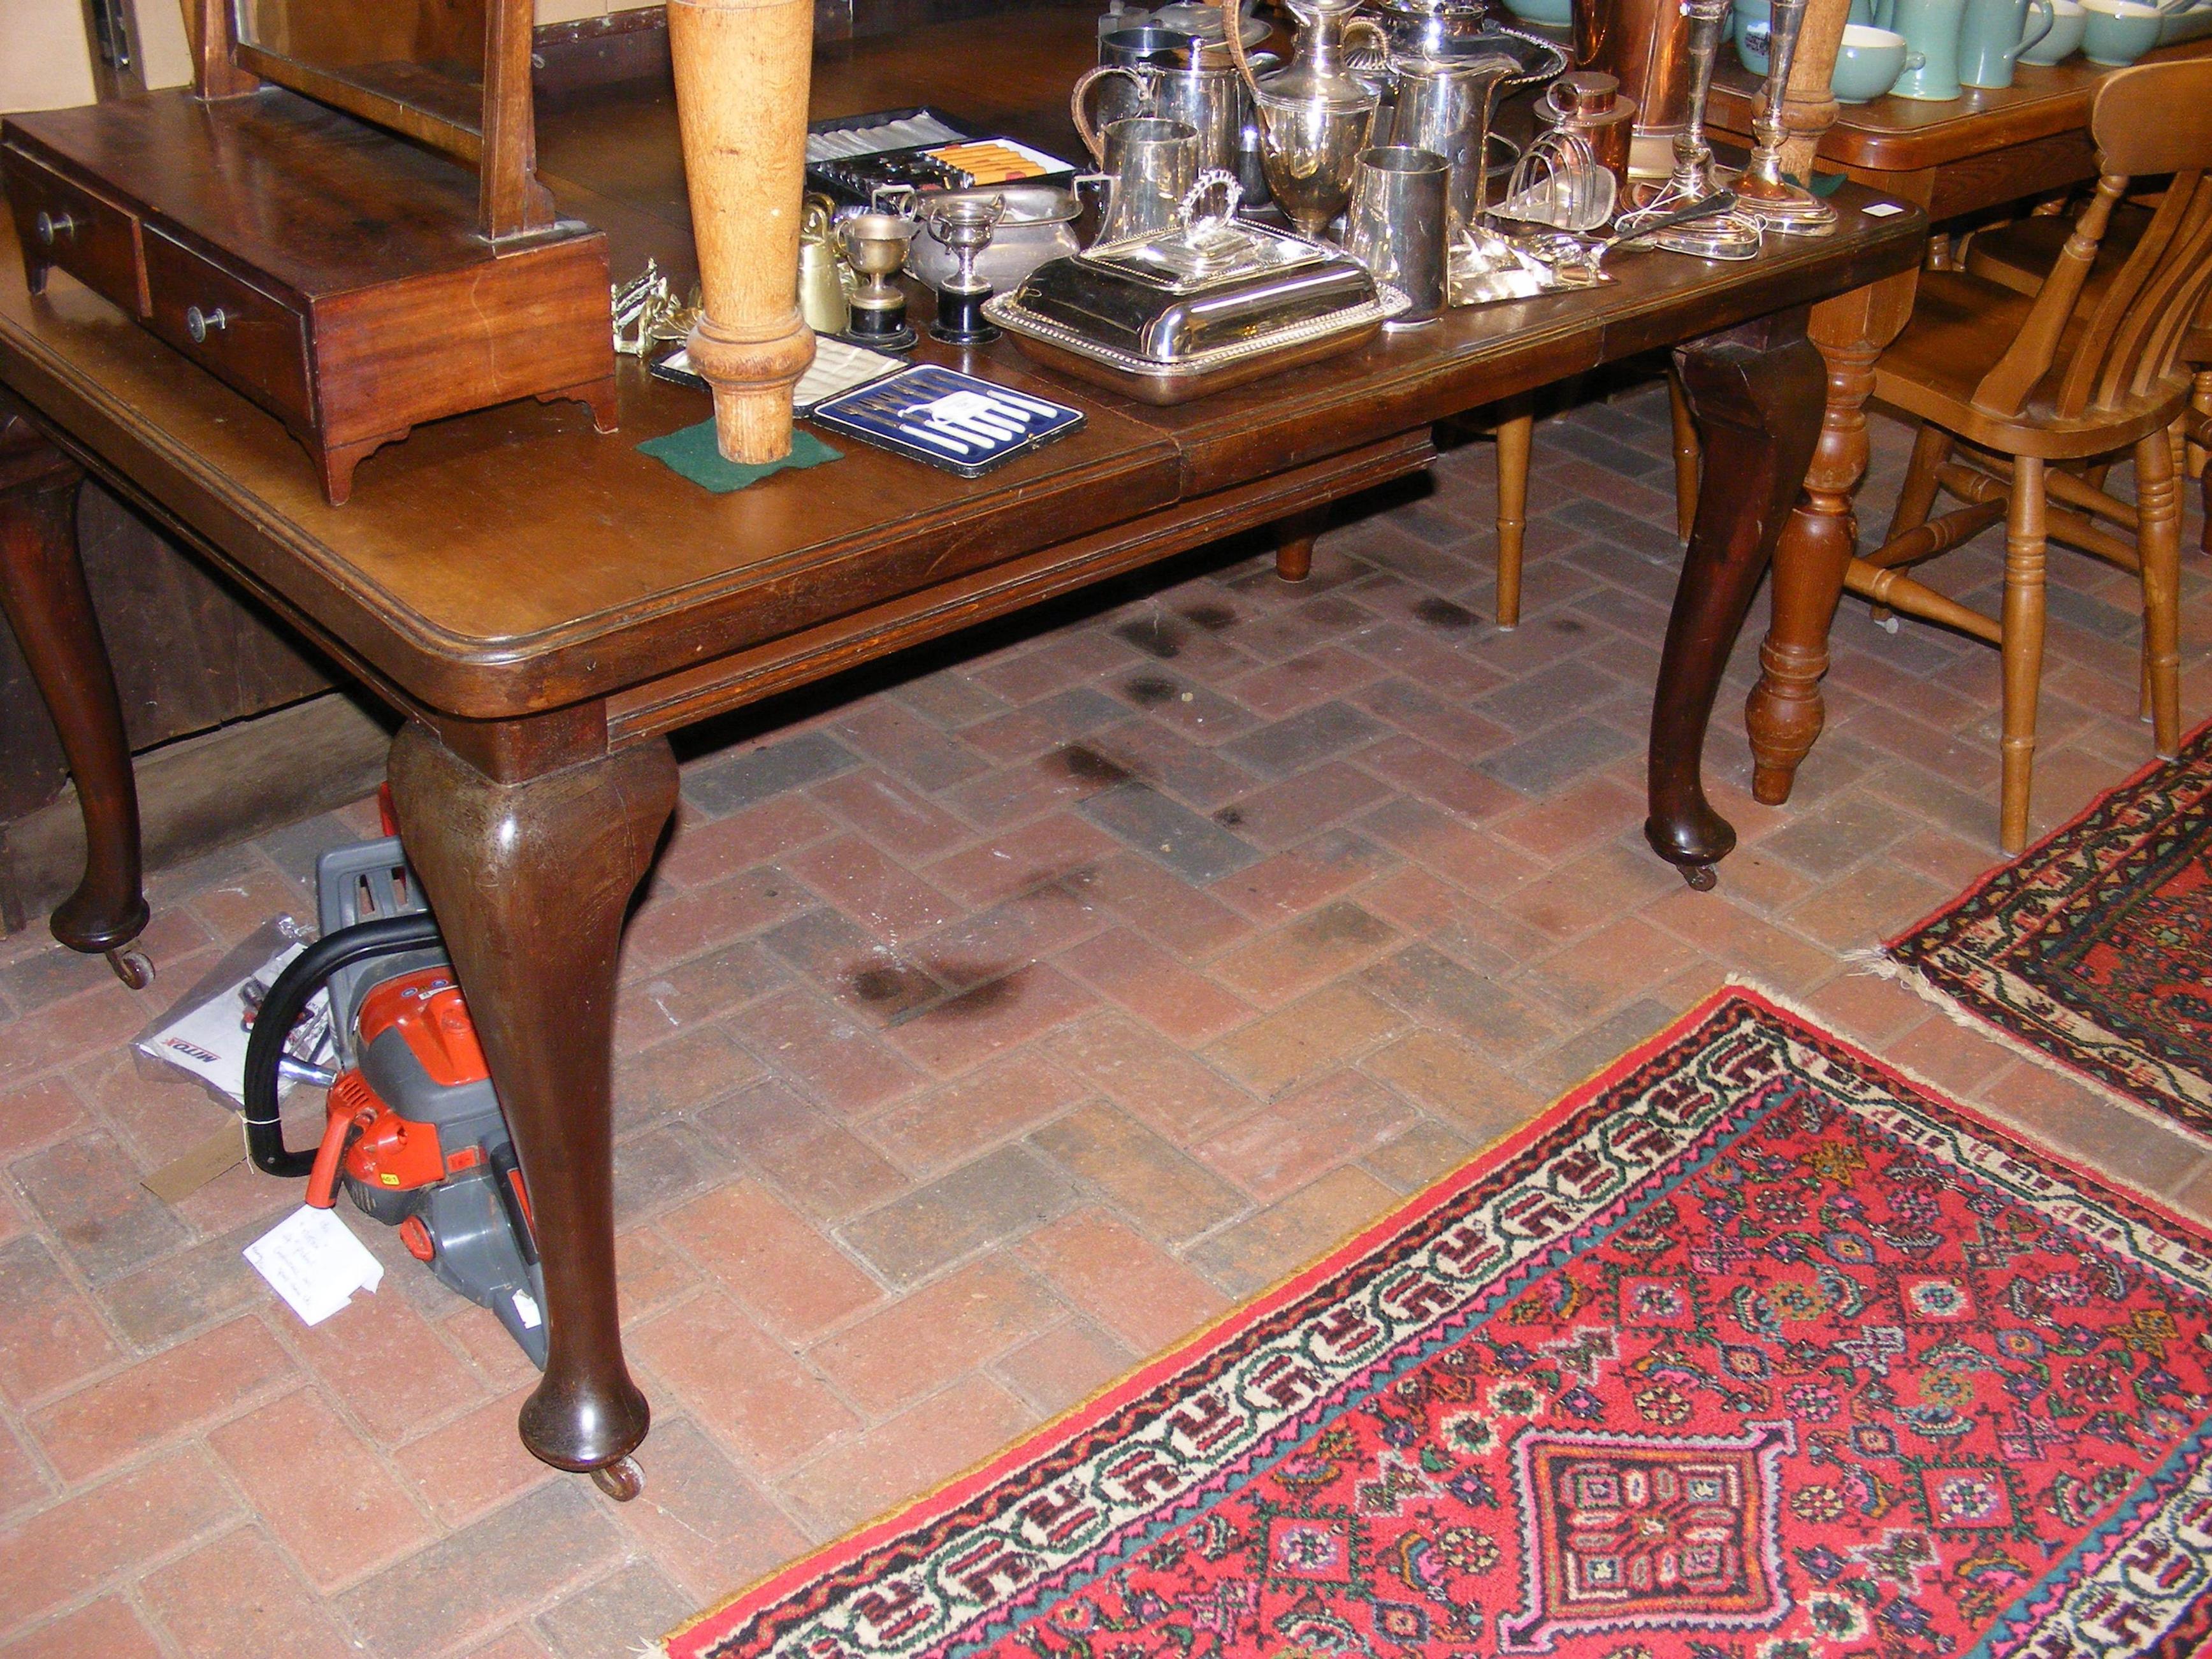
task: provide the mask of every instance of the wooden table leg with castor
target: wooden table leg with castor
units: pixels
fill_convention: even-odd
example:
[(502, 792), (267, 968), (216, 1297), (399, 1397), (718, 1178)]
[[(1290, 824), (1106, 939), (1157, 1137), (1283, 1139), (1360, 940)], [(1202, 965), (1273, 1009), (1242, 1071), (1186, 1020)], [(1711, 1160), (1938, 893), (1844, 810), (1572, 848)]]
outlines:
[(1710, 805), (1703, 790), (1699, 763), (1717, 691), (1748, 607), (1801, 484), (1818, 434), (1822, 361), (1806, 337), (1806, 309), (1799, 307), (1677, 348), (1674, 360), (1701, 441), (1707, 487), (1702, 489), (1663, 648), (1654, 702), (1650, 750), (1648, 841), (1658, 855), (1676, 866), (1692, 887), (1707, 891), (1717, 883), (1713, 866), (1735, 845), (1735, 831)]
[(154, 980), (154, 966), (137, 942), (150, 914), (143, 890), (139, 810), (128, 741), (112, 668), (86, 580), (74, 525), (82, 470), (21, 417), (0, 406), (0, 602), (57, 731), (79, 799), (87, 842), (87, 870), (76, 890), (54, 910), (49, 921), (54, 938), (72, 950), (105, 955), (118, 977), (133, 989), (143, 989)]
[(544, 1275), (550, 1349), (544, 1379), (520, 1411), (520, 1438), (536, 1456), (561, 1469), (589, 1474), (613, 1497), (635, 1497), (640, 1480), (629, 1455), (647, 1435), (650, 1409), (623, 1362), (617, 1297), (612, 1197), (611, 1079), (617, 948), (627, 908), (676, 803), (678, 769), (663, 737), (610, 751), (602, 709), (550, 717), (556, 741), (539, 742), (530, 721), (440, 734), (411, 722), (394, 741), (389, 769), (404, 841), (439, 920), (509, 1127), (527, 1189)]

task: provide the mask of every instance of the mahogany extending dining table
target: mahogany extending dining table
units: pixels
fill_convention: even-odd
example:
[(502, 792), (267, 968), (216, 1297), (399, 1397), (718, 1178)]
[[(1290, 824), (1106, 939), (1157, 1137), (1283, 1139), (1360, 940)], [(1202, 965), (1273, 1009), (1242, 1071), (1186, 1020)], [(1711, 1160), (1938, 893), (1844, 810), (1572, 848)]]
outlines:
[[(677, 798), (672, 730), (1248, 528), (1284, 523), (1428, 461), (1432, 423), (1610, 362), (1672, 346), (1707, 455), (1706, 478), (1664, 643), (1650, 732), (1649, 841), (1702, 886), (1735, 839), (1700, 787), (1700, 747), (1725, 661), (1814, 447), (1822, 366), (1804, 331), (1809, 304), (1911, 270), (1926, 237), (1918, 210), (1869, 216), (1869, 193), (1847, 188), (1832, 239), (1777, 240), (1754, 261), (1716, 264), (1658, 253), (1617, 257), (1605, 287), (1463, 311), (1324, 362), (1176, 407), (1157, 408), (1045, 374), (1004, 341), (961, 354), (926, 342), (917, 352), (1084, 408), (1082, 431), (973, 482), (855, 445), (836, 463), (713, 495), (639, 453), (638, 442), (705, 418), (706, 399), (623, 363), (619, 435), (598, 435), (574, 409), (520, 403), (431, 424), (363, 461), (350, 502), (328, 507), (307, 457), (276, 422), (60, 274), (40, 297), (0, 280), (0, 595), (64, 740), (88, 824), (88, 872), (52, 926), (68, 945), (112, 951), (144, 926), (134, 803), (114, 690), (69, 526), (76, 483), (93, 472), (305, 633), (406, 717), (389, 765), (404, 839), (437, 911), (511, 1125), (539, 1235), (551, 1346), (544, 1377), (520, 1418), (528, 1449), (561, 1468), (603, 1472), (643, 1439), (649, 1407), (624, 1366), (615, 1292), (609, 1097), (617, 949), (625, 912)], [(1010, 134), (1066, 147), (1065, 91), (1091, 52), (1092, 6), (1030, 6), (1016, 13), (819, 49), (812, 97), (817, 114), (931, 102)], [(541, 167), (562, 210), (606, 229), (620, 278), (653, 256), (686, 283), (693, 265), (670, 88), (662, 76), (540, 97)]]
[[(1870, 457), (1864, 408), (1873, 391), (1875, 363), (1910, 320), (1917, 285), (1917, 267), (1814, 307), (1808, 333), (1826, 363), (1826, 406), (1802, 498), (1784, 530), (1774, 556), (1771, 626), (1760, 648), (1761, 674), (1746, 703), (1746, 723), (1754, 757), (1753, 798), (1770, 805), (1788, 801), (1798, 767), (1815, 744), (1825, 719), (1819, 683), (1829, 666), (1828, 636), (1858, 539), (1853, 500)], [(2087, 123), (2094, 91), (2110, 70), (2076, 57), (2054, 67), (2019, 64), (2010, 88), (1969, 90), (1959, 100), (1925, 102), (1886, 96), (1860, 106), (1844, 106), (1819, 137), (1817, 160), (1851, 180), (1922, 208), (1935, 230), (1934, 257), (1943, 257), (1947, 225), (1969, 222), (1993, 210), (2094, 179), (2098, 167)], [(1708, 125), (1717, 136), (1748, 143), (1759, 88), (1753, 76), (1735, 65), (1716, 73)], [(2212, 39), (2162, 47), (2145, 62), (2212, 54)]]

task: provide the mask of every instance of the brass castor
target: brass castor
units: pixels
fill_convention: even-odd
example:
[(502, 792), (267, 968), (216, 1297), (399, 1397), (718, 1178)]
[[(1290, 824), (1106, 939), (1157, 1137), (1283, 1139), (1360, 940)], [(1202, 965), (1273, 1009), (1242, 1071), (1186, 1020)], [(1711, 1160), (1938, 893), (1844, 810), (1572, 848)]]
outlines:
[(643, 1489), (643, 1474), (634, 1459), (625, 1455), (607, 1465), (590, 1470), (590, 1478), (601, 1491), (617, 1502), (628, 1503), (636, 1498)]
[(155, 971), (149, 956), (135, 942), (105, 952), (106, 959), (119, 980), (133, 991), (147, 989), (155, 981)]
[(1717, 877), (1714, 866), (1709, 864), (1686, 864), (1677, 867), (1689, 887), (1697, 891), (1705, 892), (1712, 890), (1717, 887)]

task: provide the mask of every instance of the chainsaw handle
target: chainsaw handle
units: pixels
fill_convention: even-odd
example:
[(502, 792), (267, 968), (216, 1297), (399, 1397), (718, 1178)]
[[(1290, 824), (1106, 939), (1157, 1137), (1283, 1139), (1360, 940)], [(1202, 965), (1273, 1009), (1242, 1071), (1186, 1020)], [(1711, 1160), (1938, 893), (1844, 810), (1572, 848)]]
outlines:
[(313, 1158), (304, 1201), (310, 1207), (327, 1209), (333, 1207), (343, 1158), (356, 1131), (367, 1128), (375, 1117), (374, 1106), (357, 1109), (349, 1105), (351, 1097), (343, 1090), (336, 1091), (328, 1106), (325, 1133)]
[(441, 945), (441, 940), (434, 917), (426, 911), (376, 919), (335, 932), (308, 946), (276, 978), (260, 1005), (249, 1036), (244, 1073), (244, 1125), (250, 1158), (258, 1169), (271, 1175), (290, 1178), (312, 1176), (319, 1154), (289, 1152), (284, 1144), (279, 1105), (279, 1066), (291, 1030), (314, 994), (338, 970), (364, 960)]

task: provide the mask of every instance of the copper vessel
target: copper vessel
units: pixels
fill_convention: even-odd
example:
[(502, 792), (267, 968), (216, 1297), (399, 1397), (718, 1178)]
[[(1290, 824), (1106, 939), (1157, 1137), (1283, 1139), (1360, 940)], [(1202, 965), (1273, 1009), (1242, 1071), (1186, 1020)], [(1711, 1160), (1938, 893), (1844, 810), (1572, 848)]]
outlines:
[(1606, 72), (1618, 79), (1621, 95), (1637, 106), (1627, 170), (1635, 177), (1665, 178), (1674, 167), (1673, 139), (1685, 128), (1689, 102), (1688, 17), (1680, 0), (1574, 0), (1572, 15), (1575, 67)]
[(1596, 161), (1613, 174), (1617, 184), (1626, 185), (1632, 131), (1638, 106), (1620, 94), (1618, 79), (1603, 70), (1583, 70), (1558, 77), (1535, 103), (1535, 114), (1540, 123), (1583, 135)]

